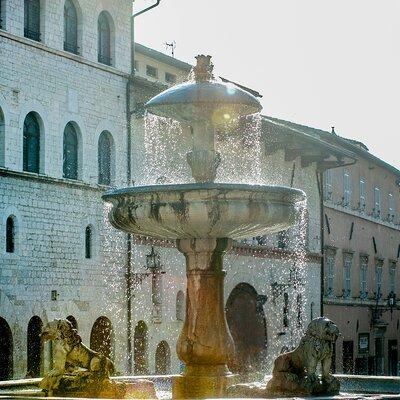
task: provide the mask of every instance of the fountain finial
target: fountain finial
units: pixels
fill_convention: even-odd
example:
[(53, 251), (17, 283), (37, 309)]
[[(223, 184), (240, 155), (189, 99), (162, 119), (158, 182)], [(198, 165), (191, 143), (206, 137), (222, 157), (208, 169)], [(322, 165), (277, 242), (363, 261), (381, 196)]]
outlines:
[(196, 65), (194, 68), (195, 81), (198, 82), (205, 82), (210, 81), (214, 79), (214, 77), (212, 73), (214, 65), (212, 64), (210, 55), (204, 55), (202, 54), (195, 57), (197, 61)]

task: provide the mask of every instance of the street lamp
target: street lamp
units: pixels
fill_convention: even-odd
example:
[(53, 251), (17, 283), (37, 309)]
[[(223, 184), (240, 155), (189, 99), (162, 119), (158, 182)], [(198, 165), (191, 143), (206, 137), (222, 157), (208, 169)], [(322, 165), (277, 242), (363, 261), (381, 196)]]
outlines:
[(150, 253), (146, 255), (146, 269), (150, 271), (153, 273), (158, 272), (161, 268), (160, 255), (154, 251), (154, 247), (152, 245)]

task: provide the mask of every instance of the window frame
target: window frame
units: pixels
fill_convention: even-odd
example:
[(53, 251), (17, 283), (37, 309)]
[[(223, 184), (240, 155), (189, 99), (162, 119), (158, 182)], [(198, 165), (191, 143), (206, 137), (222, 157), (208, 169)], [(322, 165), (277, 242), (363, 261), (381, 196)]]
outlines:
[(349, 171), (345, 169), (343, 172), (343, 200), (342, 204), (344, 207), (348, 207), (350, 205), (351, 201), (351, 190), (350, 173)]
[[(104, 130), (99, 134), (98, 145), (98, 178), (97, 180), (98, 184), (108, 186), (112, 185), (114, 178), (114, 142), (113, 137), (108, 130)], [(107, 152), (104, 152), (102, 146), (106, 145), (106, 140), (108, 145)], [(103, 179), (107, 177), (109, 179)]]
[(7, 254), (15, 254), (16, 250), (16, 231), (15, 216), (11, 215), (9, 215), (6, 220), (6, 247), (5, 249)]
[(112, 52), (113, 48), (113, 37), (112, 33), (111, 18), (105, 10), (104, 10), (99, 13), (97, 23), (98, 45), (98, 62), (105, 65), (112, 66), (113, 64), (113, 56)]
[(362, 212), (364, 212), (366, 207), (366, 182), (364, 177), (361, 177), (359, 181), (359, 210)]
[(389, 264), (389, 293), (393, 293), (396, 294), (396, 274), (397, 264), (395, 261), (391, 261)]
[[(79, 180), (79, 134), (77, 129), (72, 122), (68, 122), (64, 128), (63, 139), (63, 178), (68, 179), (75, 180)], [(73, 137), (70, 135), (74, 135), (75, 145), (74, 149), (67, 150), (68, 141)], [(74, 152), (75, 165), (70, 165), (71, 159), (69, 159)], [(71, 147), (73, 145), (70, 143)]]
[(395, 200), (394, 196), (392, 192), (389, 192), (388, 195), (388, 222), (393, 222), (395, 218)]
[(93, 258), (93, 228), (90, 224), (85, 227), (85, 259), (89, 260)]
[(381, 191), (379, 187), (375, 186), (374, 189), (374, 211), (373, 213), (374, 217), (378, 217), (379, 218), (381, 214)]
[(343, 298), (347, 298), (351, 297), (352, 292), (351, 281), (352, 270), (353, 256), (351, 253), (344, 253), (343, 256)]
[(368, 292), (368, 257), (364, 255), (361, 255), (360, 258), (360, 298), (363, 299), (367, 298)]
[(333, 191), (332, 176), (332, 172), (330, 169), (326, 169), (324, 173), (324, 199), (327, 200), (332, 200)]
[(332, 296), (334, 293), (334, 286), (335, 266), (335, 254), (329, 253), (328, 253), (327, 252), (325, 261), (326, 265), (326, 272), (327, 270), (326, 278), (327, 286), (326, 291), (328, 296)]
[[(41, 129), (40, 122), (35, 112), (31, 111), (25, 117), (23, 125), (23, 171), (28, 172), (35, 173), (39, 174), (41, 169)], [(34, 132), (28, 130), (32, 128), (32, 125), (35, 125), (36, 130)], [(27, 126), (29, 122), (30, 126)], [(30, 164), (31, 162), (33, 166)]]
[(378, 301), (379, 300), (383, 297), (382, 289), (383, 275), (383, 260), (377, 259), (375, 263), (375, 297)]
[(165, 82), (172, 85), (176, 84), (177, 80), (177, 76), (171, 72), (165, 71)]
[[(78, 37), (79, 34), (78, 29), (79, 22), (78, 11), (76, 6), (73, 0), (64, 0), (64, 12), (63, 16), (64, 30), (63, 47), (64, 51), (70, 52), (70, 53), (78, 55), (79, 54)], [(75, 15), (68, 15), (68, 11), (73, 13)], [(69, 33), (70, 35), (74, 34), (74, 38), (69, 37)], [(68, 27), (68, 21), (71, 24)], [(68, 5), (69, 11), (67, 8)]]
[[(40, 42), (41, 40), (41, 0), (24, 0), (24, 37), (32, 40)], [(36, 16), (34, 13), (34, 8), (35, 4), (37, 9), (36, 12)], [(34, 19), (34, 21), (31, 20)]]
[[(155, 79), (158, 79), (159, 74), (158, 73), (158, 68), (155, 67), (151, 65), (147, 64), (146, 65), (146, 76), (148, 76)], [(151, 73), (148, 72), (152, 70), (154, 71), (154, 75)]]

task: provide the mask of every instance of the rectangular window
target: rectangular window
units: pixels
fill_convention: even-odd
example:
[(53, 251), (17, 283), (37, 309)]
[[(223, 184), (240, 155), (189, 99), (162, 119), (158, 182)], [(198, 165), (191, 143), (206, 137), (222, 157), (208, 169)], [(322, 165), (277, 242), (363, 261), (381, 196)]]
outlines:
[(382, 283), (383, 265), (383, 261), (381, 260), (376, 260), (375, 273), (375, 298), (379, 300), (382, 296)]
[(360, 298), (363, 299), (367, 298), (367, 274), (368, 258), (365, 256), (361, 256), (360, 259)]
[(5, 27), (4, 15), (5, 13), (5, 4), (3, 4), (3, 1), (5, 0), (0, 0), (0, 29), (4, 29)]
[(346, 170), (344, 170), (343, 177), (343, 201), (342, 205), (346, 207), (349, 206), (350, 202), (350, 198), (351, 194), (350, 189), (350, 173)]
[(330, 253), (332, 254), (327, 254), (326, 259), (326, 268), (327, 276), (326, 274), (327, 291), (327, 295), (329, 296), (334, 294), (334, 268), (335, 258), (334, 254)]
[(176, 74), (175, 76), (174, 74), (167, 72), (165, 72), (165, 81), (170, 84), (175, 84), (177, 80)]
[(389, 266), (389, 292), (396, 293), (396, 264), (395, 262), (391, 262)]
[(360, 178), (359, 185), (359, 211), (363, 212), (365, 211), (366, 203), (366, 195), (365, 184), (365, 180), (364, 178)]
[(380, 188), (376, 187), (374, 189), (374, 210), (373, 215), (376, 217), (380, 217), (381, 211), (380, 192)]
[(284, 249), (288, 247), (289, 241), (289, 235), (287, 230), (283, 231), (278, 232), (277, 236), (278, 240), (277, 245), (279, 249)]
[(139, 63), (136, 59), (134, 62), (134, 68), (137, 73), (139, 70)]
[(151, 77), (154, 78), (158, 78), (158, 72), (157, 68), (154, 67), (149, 65), (146, 65), (146, 75)]
[(350, 254), (344, 254), (343, 269), (343, 282), (344, 280), (343, 297), (347, 298), (351, 296), (351, 273), (352, 259), (352, 255)]
[(332, 174), (331, 170), (326, 170), (324, 173), (324, 199), (327, 200), (332, 200)]
[(395, 210), (394, 197), (392, 193), (389, 193), (388, 196), (388, 220), (389, 222), (393, 222), (395, 217)]

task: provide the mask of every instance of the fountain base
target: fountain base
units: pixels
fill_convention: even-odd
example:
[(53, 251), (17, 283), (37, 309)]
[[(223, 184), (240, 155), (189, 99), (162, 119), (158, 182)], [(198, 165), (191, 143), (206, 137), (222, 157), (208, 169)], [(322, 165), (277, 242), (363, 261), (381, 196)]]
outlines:
[(185, 374), (173, 377), (172, 390), (172, 399), (204, 398), (220, 398), (225, 397), (227, 388), (237, 383), (237, 375), (230, 373), (226, 366), (204, 365), (198, 365), (194, 366), (187, 366)]

